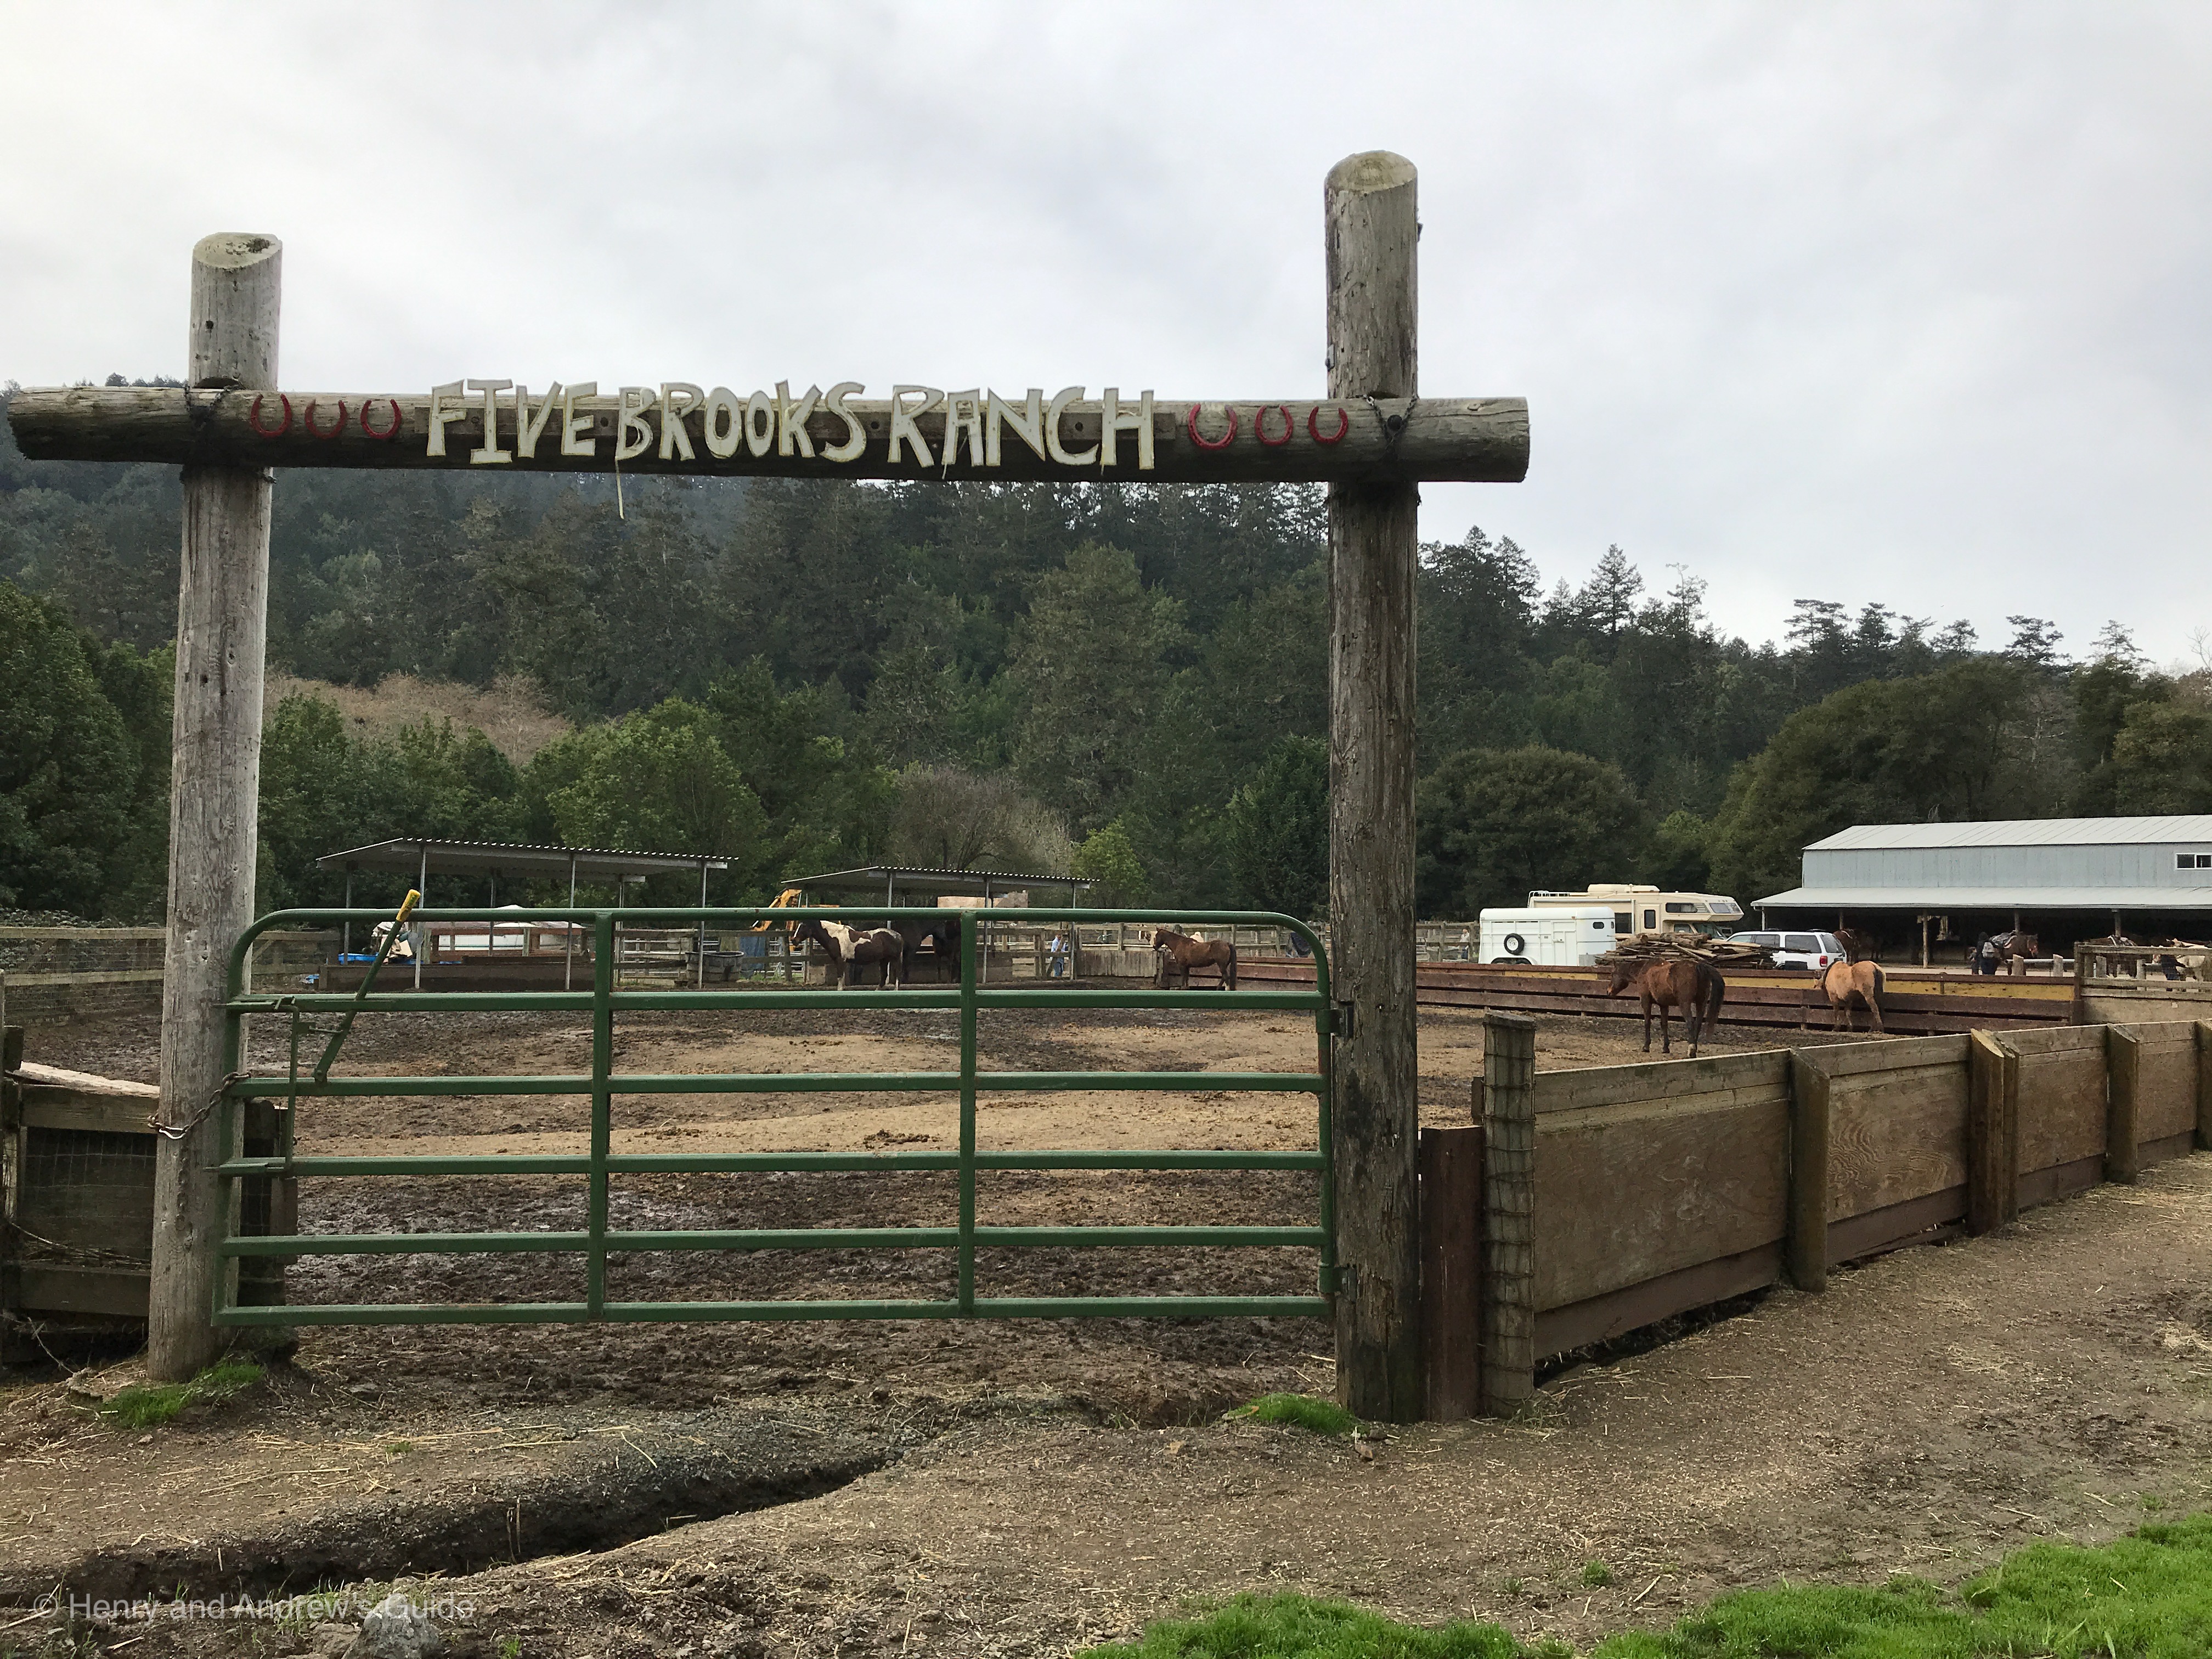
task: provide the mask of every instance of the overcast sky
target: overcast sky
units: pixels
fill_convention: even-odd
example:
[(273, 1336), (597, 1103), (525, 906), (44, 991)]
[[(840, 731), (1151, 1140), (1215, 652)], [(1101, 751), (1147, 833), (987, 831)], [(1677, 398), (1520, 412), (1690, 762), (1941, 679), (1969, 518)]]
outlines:
[(1164, 396), (1310, 398), (1323, 391), (1321, 181), (1345, 154), (1394, 149), (1421, 170), (1421, 390), (1529, 398), (1534, 461), (1523, 485), (1427, 487), (1424, 536), (1510, 535), (1552, 580), (1577, 580), (1615, 542), (1661, 586), (1686, 565), (1729, 629), (1772, 638), (1800, 596), (1971, 620), (1995, 644), (2016, 611), (2055, 618), (2075, 650), (2117, 617), (2160, 659), (2182, 659), (2212, 618), (2212, 4), (2189, 3), (1481, 4), (687, 4), (56, 6), (0, 0), (0, 377), (30, 384), (181, 370), (189, 247), (210, 230), (266, 230), (285, 242), (283, 376), (288, 386), (419, 389), (454, 377), (727, 384), (1149, 386)]

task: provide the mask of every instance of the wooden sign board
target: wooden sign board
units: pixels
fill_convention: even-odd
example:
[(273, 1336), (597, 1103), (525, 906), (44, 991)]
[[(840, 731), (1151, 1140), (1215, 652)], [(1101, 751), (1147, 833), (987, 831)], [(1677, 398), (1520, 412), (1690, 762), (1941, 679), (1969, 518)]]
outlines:
[(890, 399), (868, 399), (860, 383), (737, 393), (684, 383), (626, 387), (603, 396), (593, 383), (531, 389), (498, 379), (455, 381), (422, 394), (252, 392), (250, 388), (76, 387), (19, 391), (8, 410), (16, 441), (27, 459), (233, 467), (449, 468), (951, 480), (1172, 483), (1521, 481), (1528, 465), (1528, 416), (1523, 398), (1184, 402), (1071, 386), (1053, 396), (896, 386)]

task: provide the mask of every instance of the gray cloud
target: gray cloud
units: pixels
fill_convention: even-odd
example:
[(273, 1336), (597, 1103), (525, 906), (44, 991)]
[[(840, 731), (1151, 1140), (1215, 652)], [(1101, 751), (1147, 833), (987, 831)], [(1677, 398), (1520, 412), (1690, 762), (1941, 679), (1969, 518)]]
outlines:
[(471, 373), (530, 380), (1104, 384), (1202, 396), (1311, 395), (1321, 386), (1320, 180), (1343, 154), (1389, 147), (1423, 169), (1422, 385), (1432, 393), (1522, 392), (1533, 403), (1535, 465), (1522, 487), (1431, 486), (1424, 533), (1455, 538), (1474, 521), (1521, 541), (1549, 575), (1577, 576), (1617, 541), (1658, 581), (1675, 562), (1705, 577), (1724, 623), (1764, 638), (1797, 596), (1881, 602), (2002, 633), (2008, 611), (2055, 617), (2077, 647), (2114, 616), (2170, 658), (2209, 623), (2202, 570), (2211, 530), (2212, 11), (2190, 4), (1548, 5), (1533, 6), (429, 6), (0, 10), (14, 94), (0, 197), (0, 371), (30, 384), (179, 367), (188, 246), (212, 228), (271, 230), (287, 242), (284, 374), (291, 384), (416, 386)]

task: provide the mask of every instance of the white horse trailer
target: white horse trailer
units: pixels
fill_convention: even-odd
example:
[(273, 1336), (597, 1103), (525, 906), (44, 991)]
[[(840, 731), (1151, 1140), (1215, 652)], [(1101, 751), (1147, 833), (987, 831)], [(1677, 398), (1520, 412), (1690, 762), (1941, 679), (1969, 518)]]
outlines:
[(1480, 959), (1484, 962), (1558, 966), (1589, 966), (1616, 944), (1615, 914), (1609, 906), (1595, 906), (1483, 909), (1480, 914)]

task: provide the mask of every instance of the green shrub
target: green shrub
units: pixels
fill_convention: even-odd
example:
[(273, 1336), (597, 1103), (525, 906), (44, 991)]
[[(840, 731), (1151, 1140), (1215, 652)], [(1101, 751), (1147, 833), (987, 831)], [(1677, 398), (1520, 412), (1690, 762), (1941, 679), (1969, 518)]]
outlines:
[(1273, 1393), (1261, 1397), (1228, 1414), (1232, 1417), (1295, 1426), (1324, 1437), (1342, 1437), (1351, 1435), (1358, 1427), (1358, 1419), (1336, 1403), (1312, 1396), (1291, 1393)]
[(134, 1384), (123, 1389), (97, 1408), (102, 1415), (122, 1427), (146, 1430), (175, 1419), (190, 1405), (225, 1401), (262, 1380), (263, 1367), (251, 1362), (232, 1359), (218, 1362), (184, 1384)]

